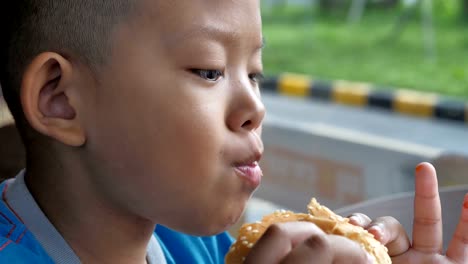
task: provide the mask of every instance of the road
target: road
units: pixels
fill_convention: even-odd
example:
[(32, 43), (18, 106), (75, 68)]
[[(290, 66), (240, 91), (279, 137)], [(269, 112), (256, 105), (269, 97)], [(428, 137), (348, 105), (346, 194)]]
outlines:
[(409, 146), (416, 145), (451, 153), (458, 153), (468, 156), (468, 125), (451, 121), (419, 118), (400, 115), (396, 113), (375, 109), (350, 107), (327, 102), (315, 101), (308, 99), (285, 97), (269, 93), (264, 93), (262, 98), (267, 109), (267, 121), (273, 119), (284, 119), (297, 124), (302, 124), (308, 126), (315, 126), (320, 125), (330, 133), (334, 133), (365, 138), (378, 138), (391, 144), (401, 144)]
[[(333, 208), (338, 208), (352, 203), (351, 196), (354, 200), (361, 201), (414, 190), (413, 168), (421, 161), (430, 161), (434, 163), (439, 173), (439, 186), (448, 186), (454, 184), (467, 184), (466, 173), (468, 169), (468, 125), (447, 120), (415, 118), (377, 109), (358, 108), (307, 99), (286, 97), (264, 92), (263, 100), (267, 110), (264, 132), (266, 150), (262, 166), (267, 172), (255, 197), (277, 203), (272, 205), (253, 199), (246, 214), (246, 220), (257, 220), (264, 213), (280, 207), (296, 210), (302, 210), (307, 200), (312, 196), (316, 196), (325, 204)], [(442, 156), (449, 153), (461, 154), (467, 157), (455, 166), (453, 162), (437, 164)], [(284, 150), (278, 153), (278, 148)], [(353, 168), (358, 171), (352, 172)]]

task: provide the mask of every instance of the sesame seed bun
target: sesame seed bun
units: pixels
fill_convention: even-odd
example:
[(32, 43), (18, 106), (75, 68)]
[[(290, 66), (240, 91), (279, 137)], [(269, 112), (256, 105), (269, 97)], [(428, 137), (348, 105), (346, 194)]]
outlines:
[(309, 212), (308, 214), (290, 212), (292, 211), (279, 210), (271, 214), (267, 215), (260, 221), (253, 223), (245, 224), (240, 228), (238, 237), (236, 241), (231, 247), (225, 259), (225, 264), (234, 264), (243, 263), (252, 248), (271, 224), (284, 222), (303, 221), (312, 222), (328, 234), (340, 235), (348, 238), (360, 244), (374, 259), (374, 264), (388, 264), (392, 263), (388, 253), (387, 248), (378, 241), (366, 230), (361, 227), (350, 224), (348, 218), (344, 218), (336, 214), (326, 207), (321, 205), (313, 198), (307, 207)]

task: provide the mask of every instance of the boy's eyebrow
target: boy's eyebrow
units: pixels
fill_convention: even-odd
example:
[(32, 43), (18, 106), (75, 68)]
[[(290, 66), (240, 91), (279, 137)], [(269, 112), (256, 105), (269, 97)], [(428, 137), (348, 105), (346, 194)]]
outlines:
[[(231, 44), (239, 41), (239, 37), (240, 33), (237, 31), (230, 30), (226, 30), (226, 27), (215, 25), (217, 26), (211, 25), (201, 25), (189, 31), (184, 33), (178, 34), (166, 41), (169, 46), (170, 47), (184, 42), (182, 41), (192, 38), (206, 37), (226, 44)], [(255, 48), (256, 50), (263, 49), (266, 43), (265, 39), (262, 35), (261, 43)]]

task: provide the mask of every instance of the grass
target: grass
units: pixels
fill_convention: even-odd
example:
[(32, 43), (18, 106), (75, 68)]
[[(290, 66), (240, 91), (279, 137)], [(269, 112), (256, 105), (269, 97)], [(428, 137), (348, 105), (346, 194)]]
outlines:
[(396, 11), (381, 11), (372, 10), (365, 15), (359, 24), (352, 25), (345, 22), (345, 13), (340, 16), (314, 16), (312, 10), (297, 8), (289, 8), (279, 11), (264, 11), (264, 34), (267, 42), (264, 52), (264, 64), (267, 75), (272, 75), (287, 72), (308, 74), (316, 78), (331, 80), (339, 79), (369, 82), (388, 87), (398, 87), (438, 93), (447, 96), (468, 100), (468, 28), (456, 20), (437, 17), (434, 23), (436, 35), (436, 57), (432, 58), (425, 52), (421, 22), (418, 17), (410, 22), (397, 39), (389, 37), (398, 15)]

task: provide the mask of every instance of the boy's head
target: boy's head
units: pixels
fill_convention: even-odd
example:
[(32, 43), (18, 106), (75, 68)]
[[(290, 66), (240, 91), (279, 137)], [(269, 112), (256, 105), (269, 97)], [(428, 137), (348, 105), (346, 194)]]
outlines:
[[(256, 164), (264, 148), (259, 136), (265, 111), (259, 97), (258, 79), (262, 71), (261, 55), (262, 39), (259, 1), (245, 0), (139, 0), (109, 0), (103, 1), (81, 0), (29, 0), (11, 4), (1, 4), (10, 14), (4, 22), (9, 30), (6, 46), (2, 47), (1, 81), (6, 97), (20, 126), (22, 119), (26, 120), (22, 132), (30, 130), (40, 138), (27, 143), (28, 154), (47, 149), (47, 158), (42, 154), (41, 162), (60, 163), (43, 174), (57, 174), (57, 182), (73, 181), (75, 188), (90, 194), (83, 198), (95, 197), (100, 203), (132, 215), (190, 233), (207, 235), (221, 231), (238, 219), (248, 199), (259, 182), (259, 172)], [(29, 157), (28, 165), (36, 162)], [(23, 133), (26, 138), (32, 133)]]
[(56, 52), (76, 63), (86, 64), (96, 70), (102, 65), (109, 54), (111, 43), (110, 36), (117, 23), (122, 22), (129, 17), (135, 1), (129, 0), (100, 1), (88, 0), (78, 1), (70, 0), (20, 0), (16, 1), (4, 1), (0, 5), (0, 24), (2, 35), (0, 54), (1, 63), (0, 74), (0, 80), (3, 85), (10, 109), (13, 111), (17, 122), (23, 121), (19, 92), (24, 71), (28, 65), (37, 55), (47, 51)]

